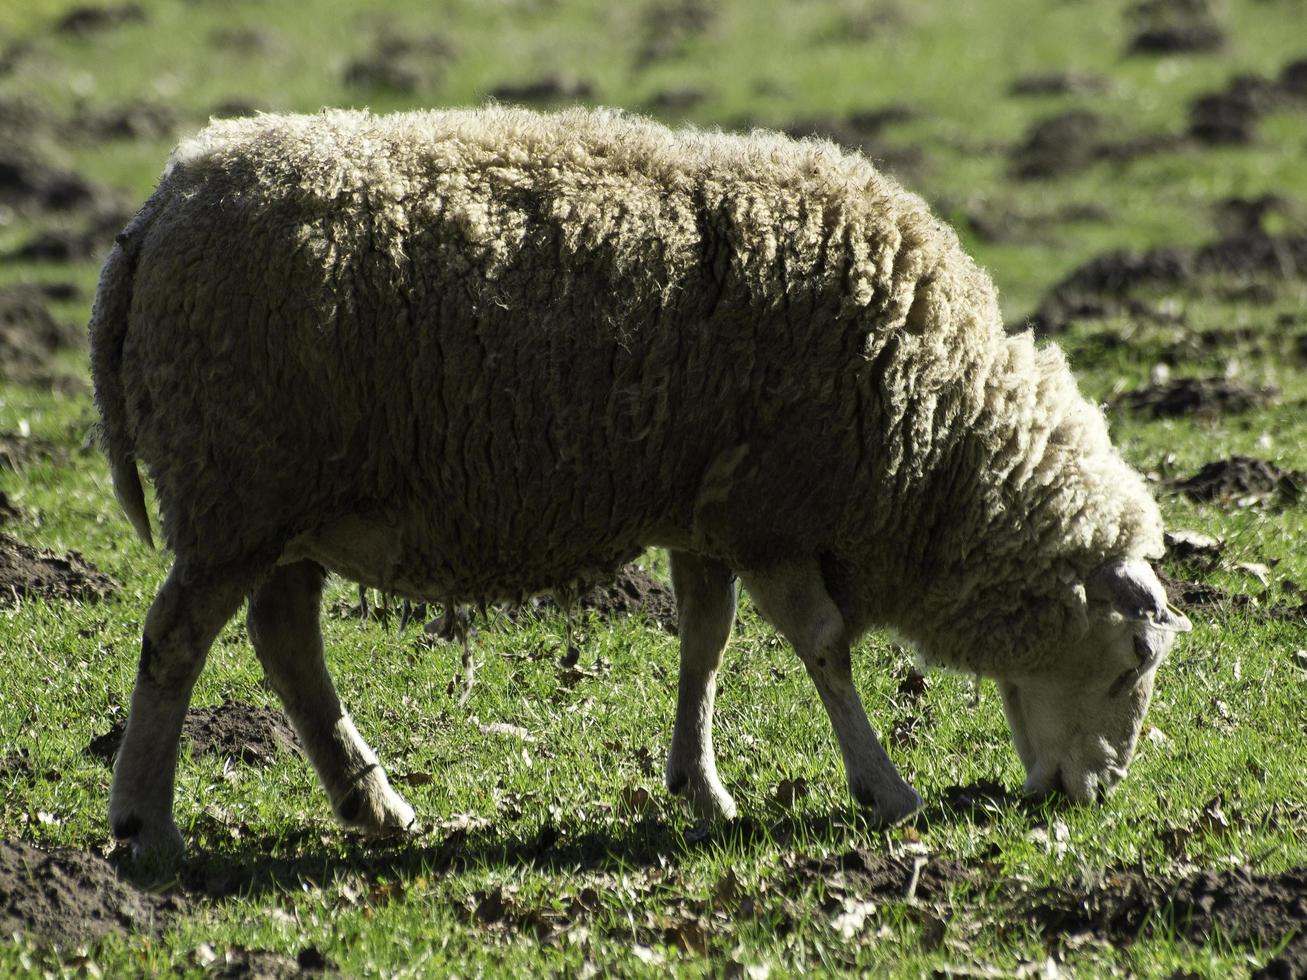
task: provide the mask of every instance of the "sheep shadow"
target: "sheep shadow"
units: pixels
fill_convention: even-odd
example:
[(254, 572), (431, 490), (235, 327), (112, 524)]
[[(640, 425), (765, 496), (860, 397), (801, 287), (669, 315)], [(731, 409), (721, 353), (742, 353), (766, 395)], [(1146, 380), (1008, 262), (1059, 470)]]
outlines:
[[(839, 808), (816, 814), (772, 808), (768, 813), (743, 817), (722, 826), (690, 825), (655, 814), (597, 827), (592, 824), (546, 822), (517, 832), (490, 825), (453, 830), (434, 840), (437, 832), (380, 841), (323, 834), (321, 826), (284, 835), (250, 835), (194, 853), (171, 883), (193, 898), (213, 901), (329, 886), (343, 879), (381, 881), (456, 874), (467, 869), (508, 869), (530, 867), (546, 873), (594, 874), (664, 867), (704, 849), (720, 848), (734, 851), (768, 845), (801, 853), (812, 841), (847, 842), (853, 837), (869, 850), (891, 852), (912, 832), (961, 823), (990, 823), (1006, 808), (1020, 808), (1037, 820), (1049, 815), (1049, 802), (1033, 802), (985, 782), (967, 787), (950, 787), (939, 801), (926, 807), (900, 828), (878, 829), (857, 809)], [(144, 873), (123, 862), (118, 873), (141, 884)]]

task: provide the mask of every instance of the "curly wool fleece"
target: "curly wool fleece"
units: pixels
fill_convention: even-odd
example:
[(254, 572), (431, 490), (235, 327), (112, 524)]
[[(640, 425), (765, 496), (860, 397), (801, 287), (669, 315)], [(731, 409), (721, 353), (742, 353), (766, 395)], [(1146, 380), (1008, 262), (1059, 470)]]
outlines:
[(934, 661), (985, 673), (1038, 663), (1066, 630), (1084, 626), (1083, 577), (1106, 560), (1161, 554), (1160, 514), (1143, 483), (1110, 445), (1101, 413), (1082, 398), (1059, 351), (1004, 334), (992, 284), (924, 204), (864, 160), (827, 142), (670, 129), (617, 112), (578, 109), (552, 114), (493, 107), (384, 116), (340, 111), (216, 122), (177, 149), (158, 187), (109, 258), (92, 324), (95, 387), (119, 489), (138, 529), (148, 529), (133, 458), (146, 462), (157, 489), (165, 536), (184, 562), (266, 570), (296, 536), (358, 517), (396, 530), (388, 567), (344, 569), (377, 585), (472, 601), (549, 588), (653, 545), (687, 548), (741, 570), (817, 556), (829, 589), (855, 634), (874, 624), (893, 625)]

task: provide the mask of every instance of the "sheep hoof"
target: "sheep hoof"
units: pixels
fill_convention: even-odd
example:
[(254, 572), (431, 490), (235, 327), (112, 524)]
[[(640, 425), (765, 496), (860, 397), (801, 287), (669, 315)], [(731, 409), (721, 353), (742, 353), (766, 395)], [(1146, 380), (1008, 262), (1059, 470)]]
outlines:
[(685, 797), (693, 815), (699, 820), (716, 821), (729, 821), (736, 819), (737, 811), (735, 802), (716, 777), (704, 774), (698, 777), (682, 774), (673, 774), (668, 772), (667, 785), (671, 794)]
[(368, 836), (385, 837), (404, 833), (415, 825), (415, 814), (411, 806), (389, 786), (388, 782), (378, 770), (368, 774), (333, 807), (338, 820), (345, 828)]
[(904, 821), (920, 810), (924, 802), (919, 793), (905, 782), (887, 792), (883, 790), (873, 793), (853, 791), (854, 798), (867, 812), (868, 820), (872, 825), (883, 828), (888, 828)]
[(115, 836), (127, 846), (133, 866), (139, 870), (151, 869), (161, 871), (169, 871), (182, 861), (185, 850), (184, 838), (169, 815), (161, 820), (145, 821), (135, 815), (110, 821)]

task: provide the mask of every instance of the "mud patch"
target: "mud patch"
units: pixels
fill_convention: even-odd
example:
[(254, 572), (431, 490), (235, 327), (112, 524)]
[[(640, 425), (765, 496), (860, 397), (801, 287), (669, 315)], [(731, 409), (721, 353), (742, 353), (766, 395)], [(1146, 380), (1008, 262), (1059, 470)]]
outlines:
[(25, 515), (21, 508), (15, 503), (11, 501), (6, 492), (0, 490), (0, 526), (22, 520)]
[(1080, 171), (1099, 161), (1126, 163), (1139, 157), (1177, 148), (1181, 141), (1167, 134), (1139, 135), (1117, 139), (1104, 138), (1106, 123), (1097, 113), (1083, 109), (1075, 109), (1032, 123), (1023, 140), (1010, 151), (1010, 171), (1015, 178), (1022, 180), (1044, 180), (1063, 176)]
[(0, 289), (0, 378), (22, 384), (41, 384), (50, 381), (49, 361), (60, 350), (72, 347), (82, 342), (82, 331), (57, 321), (50, 313), (40, 292), (33, 287), (18, 286)]
[(23, 932), (39, 944), (66, 948), (85, 943), (92, 943), (112, 933), (132, 932), (161, 933), (168, 917), (179, 910), (177, 899), (157, 896), (138, 890), (120, 879), (109, 862), (90, 853), (68, 849), (45, 851), (21, 841), (0, 841), (0, 936)]
[(1111, 872), (1097, 886), (1077, 892), (1036, 891), (1027, 911), (1048, 933), (1059, 935), (1092, 935), (1115, 941), (1136, 939), (1147, 924), (1172, 925), (1178, 934), (1193, 942), (1204, 942), (1218, 934), (1235, 943), (1274, 946), (1293, 934), (1307, 933), (1307, 869), (1295, 869), (1276, 875), (1258, 875), (1243, 867), (1220, 872), (1203, 871), (1173, 884), (1129, 872)]
[(81, 6), (73, 8), (58, 21), (55, 28), (58, 33), (83, 37), (87, 37), (102, 31), (134, 23), (144, 23), (147, 19), (147, 13), (143, 7), (135, 3), (101, 6)]
[(29, 753), (25, 748), (14, 752), (10, 752), (0, 757), (0, 781), (19, 780), (28, 780), (35, 776), (35, 771), (31, 765)]
[(1205, 53), (1217, 51), (1224, 47), (1228, 39), (1226, 31), (1215, 21), (1203, 18), (1169, 24), (1160, 24), (1142, 28), (1131, 39), (1128, 48), (1130, 54), (1163, 55), (1183, 53)]
[(1293, 233), (1274, 235), (1260, 230), (1223, 237), (1196, 248), (1161, 247), (1142, 252), (1115, 250), (1095, 257), (1080, 265), (1051, 288), (1027, 322), (1041, 335), (1061, 334), (1072, 322), (1133, 313), (1139, 303), (1130, 294), (1142, 289), (1181, 288), (1198, 291), (1204, 276), (1229, 277), (1247, 285), (1249, 280), (1262, 279), (1271, 282), (1307, 277), (1307, 234)]
[(1114, 406), (1131, 413), (1150, 418), (1174, 417), (1186, 415), (1217, 416), (1245, 411), (1271, 404), (1279, 394), (1278, 389), (1271, 387), (1254, 388), (1236, 380), (1222, 377), (1182, 378), (1149, 385), (1123, 393), (1115, 401)]
[(1074, 72), (1051, 72), (1021, 76), (1014, 80), (1009, 88), (1009, 94), (1019, 97), (1034, 97), (1099, 94), (1106, 91), (1109, 87), (1107, 80), (1100, 76)]
[(142, 101), (136, 101), (117, 106), (95, 109), (83, 108), (70, 124), (73, 130), (83, 137), (95, 140), (144, 139), (161, 139), (174, 136), (185, 123), (181, 113), (167, 104)]
[(54, 600), (100, 601), (117, 592), (120, 585), (97, 569), (75, 551), (61, 557), (48, 550), (39, 550), (5, 534), (0, 534), (0, 606), (11, 605), (36, 597)]
[(644, 68), (656, 63), (680, 57), (693, 40), (711, 30), (716, 20), (717, 12), (713, 5), (702, 0), (663, 0), (647, 7), (642, 17), (641, 34), (642, 38), (635, 57), (636, 68)]
[(384, 37), (378, 40), (371, 53), (351, 62), (345, 69), (343, 79), (346, 85), (358, 89), (387, 91), (409, 94), (433, 87), (443, 75), (445, 70), (456, 58), (455, 47), (442, 35), (429, 35), (425, 37)]
[(48, 459), (61, 464), (67, 462), (67, 452), (49, 440), (38, 437), (33, 437), (22, 432), (0, 432), (0, 470), (19, 470), (29, 462), (39, 459)]
[[(677, 633), (677, 620), (674, 594), (670, 588), (655, 580), (637, 565), (627, 564), (620, 569), (611, 581), (596, 585), (578, 597), (576, 605), (583, 613), (591, 613), (603, 619), (626, 617), (641, 612), (668, 633)], [(554, 599), (543, 596), (532, 599), (526, 608), (536, 612), (558, 611), (559, 607)]]
[(558, 74), (519, 83), (506, 83), (493, 88), (490, 93), (492, 97), (504, 101), (537, 103), (546, 102), (591, 100), (595, 95), (595, 88), (590, 82), (575, 76)]
[(1172, 578), (1159, 570), (1158, 576), (1170, 600), (1187, 613), (1220, 619), (1237, 612), (1258, 621), (1271, 622), (1307, 623), (1307, 596), (1297, 605), (1262, 601), (1269, 596), (1269, 592), (1262, 597), (1232, 592), (1200, 580), (1180, 579)]
[(939, 855), (894, 856), (863, 850), (850, 850), (840, 855), (818, 858), (795, 858), (788, 861), (792, 885), (821, 881), (829, 891), (846, 893), (883, 902), (923, 901), (932, 902), (945, 900), (951, 891), (961, 886), (978, 883), (981, 879), (980, 871)]
[(1213, 502), (1243, 507), (1259, 504), (1290, 504), (1299, 500), (1307, 483), (1307, 474), (1291, 470), (1285, 470), (1271, 462), (1244, 456), (1234, 456), (1208, 463), (1192, 476), (1174, 481), (1169, 485), (1172, 490), (1196, 501)]
[(195, 954), (196, 963), (203, 968), (205, 977), (223, 980), (279, 980), (336, 973), (337, 966), (327, 959), (314, 947), (308, 947), (293, 958), (284, 954), (264, 949), (249, 949), (237, 946), (229, 946), (219, 953), (206, 946)]
[[(277, 755), (286, 751), (301, 751), (299, 740), (282, 711), (228, 700), (217, 706), (189, 709), (183, 724), (182, 741), (189, 744), (192, 755), (208, 755), (235, 759), (247, 764), (257, 766), (270, 764)], [(84, 751), (111, 766), (120, 747), (126, 726), (125, 720), (118, 722), (107, 732), (92, 739)]]

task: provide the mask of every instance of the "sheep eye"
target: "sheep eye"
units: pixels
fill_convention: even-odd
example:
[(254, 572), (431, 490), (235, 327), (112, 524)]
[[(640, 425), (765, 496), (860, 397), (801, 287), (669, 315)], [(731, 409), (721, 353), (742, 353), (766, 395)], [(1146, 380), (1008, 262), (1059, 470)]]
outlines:
[(1140, 661), (1141, 665), (1145, 663), (1150, 659), (1152, 652), (1141, 636), (1135, 635), (1133, 638), (1134, 649)]

